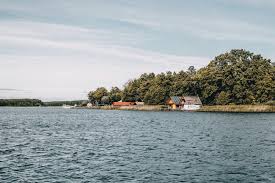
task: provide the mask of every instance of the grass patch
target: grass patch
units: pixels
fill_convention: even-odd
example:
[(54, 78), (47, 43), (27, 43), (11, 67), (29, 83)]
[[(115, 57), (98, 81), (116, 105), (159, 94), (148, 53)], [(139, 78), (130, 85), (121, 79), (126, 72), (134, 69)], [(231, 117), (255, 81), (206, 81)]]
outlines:
[(204, 106), (198, 111), (201, 112), (267, 112), (265, 113), (275, 112), (275, 106), (267, 105), (215, 105), (213, 106)]

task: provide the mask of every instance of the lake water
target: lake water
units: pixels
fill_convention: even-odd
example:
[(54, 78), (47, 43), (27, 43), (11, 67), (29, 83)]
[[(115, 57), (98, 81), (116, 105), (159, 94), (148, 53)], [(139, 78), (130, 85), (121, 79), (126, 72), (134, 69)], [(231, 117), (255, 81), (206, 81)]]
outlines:
[(0, 108), (0, 182), (114, 182), (229, 182), (275, 182), (275, 114), (242, 114), (208, 113), (160, 112), (113, 111), (87, 110), (69, 110), (58, 108)]

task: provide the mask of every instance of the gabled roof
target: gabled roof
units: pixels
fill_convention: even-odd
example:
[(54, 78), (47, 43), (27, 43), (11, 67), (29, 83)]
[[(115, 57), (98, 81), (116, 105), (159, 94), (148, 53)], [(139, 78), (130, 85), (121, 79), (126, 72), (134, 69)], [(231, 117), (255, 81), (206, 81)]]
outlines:
[(182, 97), (184, 98), (184, 104), (191, 105), (202, 105), (202, 103), (199, 97), (197, 96), (186, 96)]
[(181, 105), (182, 103), (182, 97), (178, 96), (172, 96), (171, 99), (172, 102), (177, 105)]

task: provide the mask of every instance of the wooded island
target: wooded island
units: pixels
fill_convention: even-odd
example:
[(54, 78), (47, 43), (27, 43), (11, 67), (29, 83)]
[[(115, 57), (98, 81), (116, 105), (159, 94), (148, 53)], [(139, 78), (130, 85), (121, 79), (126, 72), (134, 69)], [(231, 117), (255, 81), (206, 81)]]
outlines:
[(100, 104), (110, 104), (117, 101), (130, 102), (143, 102), (147, 105), (164, 105), (170, 96), (182, 96), (186, 95), (195, 96), (199, 96), (204, 106), (205, 105), (242, 105), (253, 104), (251, 105), (262, 104), (275, 105), (275, 67), (271, 60), (264, 58), (260, 55), (241, 49), (235, 49), (214, 58), (207, 66), (197, 70), (191, 65), (187, 71), (173, 72), (169, 72), (157, 74), (151, 73), (144, 73), (138, 78), (128, 81), (122, 90), (117, 87), (114, 87), (109, 91), (104, 87), (97, 88), (95, 91), (91, 91), (88, 96), (90, 102)]

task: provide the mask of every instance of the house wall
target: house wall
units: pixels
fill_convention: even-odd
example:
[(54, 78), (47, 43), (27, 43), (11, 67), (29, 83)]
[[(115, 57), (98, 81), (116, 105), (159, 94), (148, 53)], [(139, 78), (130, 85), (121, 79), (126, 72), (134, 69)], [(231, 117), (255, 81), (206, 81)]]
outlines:
[(199, 110), (201, 107), (201, 105), (191, 105), (185, 104), (187, 105), (184, 105), (183, 109), (186, 110)]

